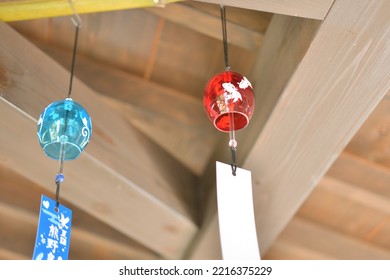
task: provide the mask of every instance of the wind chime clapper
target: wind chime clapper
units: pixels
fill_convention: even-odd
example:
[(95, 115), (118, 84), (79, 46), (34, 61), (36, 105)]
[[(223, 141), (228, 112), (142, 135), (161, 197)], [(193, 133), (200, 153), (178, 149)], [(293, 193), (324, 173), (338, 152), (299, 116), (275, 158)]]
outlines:
[(63, 169), (64, 161), (73, 160), (79, 157), (88, 144), (92, 133), (92, 123), (89, 115), (85, 108), (71, 98), (76, 53), (79, 29), (81, 26), (81, 20), (74, 8), (71, 0), (68, 0), (74, 15), (70, 18), (75, 26), (75, 32), (72, 61), (71, 65), (70, 76), (69, 89), (67, 97), (63, 100), (59, 100), (52, 103), (44, 109), (39, 118), (37, 129), (38, 140), (46, 156), (52, 159), (59, 161), (59, 170), (55, 177), (56, 189), (56, 209), (58, 209), (59, 203), (59, 196), (60, 186), (64, 179)]
[(225, 7), (220, 4), (221, 12), (222, 29), (224, 52), (225, 70), (212, 77), (208, 82), (204, 90), (203, 104), (207, 115), (216, 128), (220, 131), (229, 133), (229, 147), (231, 152), (232, 164), (232, 174), (236, 176), (236, 158), (237, 142), (235, 138), (235, 131), (245, 128), (249, 123), (254, 111), (255, 101), (253, 89), (251, 84), (248, 79), (239, 73), (230, 70), (228, 55), (228, 50)]

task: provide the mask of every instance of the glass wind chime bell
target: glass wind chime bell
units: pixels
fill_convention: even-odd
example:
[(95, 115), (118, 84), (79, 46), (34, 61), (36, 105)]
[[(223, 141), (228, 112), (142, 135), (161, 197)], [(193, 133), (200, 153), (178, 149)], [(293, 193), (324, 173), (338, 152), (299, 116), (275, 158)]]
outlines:
[(235, 138), (235, 131), (244, 128), (248, 125), (249, 121), (253, 114), (254, 110), (255, 101), (253, 89), (251, 84), (246, 77), (236, 72), (230, 70), (228, 59), (227, 33), (226, 28), (226, 14), (224, 6), (221, 4), (221, 13), (225, 63), (225, 71), (218, 73), (209, 80), (205, 87), (203, 100), (204, 108), (208, 117), (218, 130), (224, 132), (229, 132), (230, 139), (229, 144), (232, 156), (232, 172), (235, 176), (236, 169), (235, 156), (237, 145)]
[(73, 160), (79, 157), (88, 144), (92, 133), (92, 126), (91, 119), (87, 111), (79, 104), (71, 99), (73, 76), (78, 35), (81, 24), (81, 20), (75, 12), (75, 17), (71, 18), (76, 27), (72, 61), (70, 75), (70, 83), (68, 95), (66, 99), (56, 101), (47, 106), (41, 114), (38, 122), (37, 133), (39, 142), (46, 156), (59, 161), (59, 171), (56, 176), (55, 181), (57, 186), (56, 197), (57, 207), (59, 203), (59, 190), (60, 184), (64, 181), (63, 168), (63, 162), (66, 160)]

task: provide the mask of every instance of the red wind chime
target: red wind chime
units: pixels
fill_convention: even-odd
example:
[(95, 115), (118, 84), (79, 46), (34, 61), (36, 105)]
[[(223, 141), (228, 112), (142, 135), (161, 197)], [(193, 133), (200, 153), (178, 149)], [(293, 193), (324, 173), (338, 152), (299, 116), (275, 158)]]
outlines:
[(221, 4), (221, 11), (222, 29), (224, 48), (225, 70), (212, 77), (205, 86), (203, 100), (204, 108), (208, 117), (216, 128), (220, 131), (225, 132), (229, 132), (229, 145), (232, 157), (232, 174), (236, 175), (236, 156), (237, 142), (235, 139), (235, 131), (245, 128), (253, 114), (255, 105), (255, 101), (253, 89), (251, 84), (247, 78), (239, 73), (230, 70), (228, 58), (227, 32), (226, 29), (226, 14), (224, 6)]

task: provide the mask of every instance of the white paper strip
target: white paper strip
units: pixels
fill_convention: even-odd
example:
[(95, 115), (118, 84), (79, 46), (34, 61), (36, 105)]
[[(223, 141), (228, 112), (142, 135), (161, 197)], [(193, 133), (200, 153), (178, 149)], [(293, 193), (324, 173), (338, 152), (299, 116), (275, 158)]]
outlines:
[(232, 170), (231, 165), (226, 164), (216, 161), (217, 185), (217, 198), (220, 235), (223, 260), (255, 260), (260, 259), (260, 255), (256, 231), (253, 203), (251, 172), (237, 167), (236, 176), (232, 176)]

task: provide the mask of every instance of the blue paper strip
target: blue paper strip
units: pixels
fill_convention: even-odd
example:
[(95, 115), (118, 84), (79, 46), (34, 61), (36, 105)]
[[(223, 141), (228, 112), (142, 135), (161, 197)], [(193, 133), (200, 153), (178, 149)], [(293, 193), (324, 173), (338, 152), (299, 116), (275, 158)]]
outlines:
[(56, 202), (42, 194), (41, 201), (40, 212), (35, 245), (33, 256), (33, 260), (67, 260), (70, 246), (71, 225), (72, 219), (72, 211), (64, 206), (60, 204), (56, 212)]

